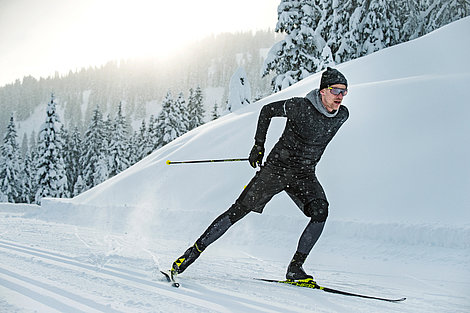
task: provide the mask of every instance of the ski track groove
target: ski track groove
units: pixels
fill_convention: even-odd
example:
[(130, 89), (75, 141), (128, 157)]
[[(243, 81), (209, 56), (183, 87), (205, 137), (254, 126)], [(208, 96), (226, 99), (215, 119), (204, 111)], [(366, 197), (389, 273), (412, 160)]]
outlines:
[[(159, 294), (173, 298), (180, 301), (189, 303), (194, 306), (201, 307), (207, 310), (211, 311), (215, 309), (219, 312), (229, 312), (224, 307), (220, 306), (216, 303), (206, 301), (189, 295), (185, 295), (175, 291), (171, 291), (170, 286), (163, 282), (159, 283), (146, 280), (138, 277), (134, 277), (128, 274), (122, 273), (118, 273), (105, 269), (75, 261), (63, 260), (62, 257), (50, 256), (48, 252), (33, 248), (30, 248), (16, 244), (7, 245), (4, 241), (0, 241), (0, 248), (9, 249), (21, 253), (64, 264), (76, 267), (97, 273), (109, 276), (123, 280), (127, 282), (131, 282), (138, 285), (138, 288), (142, 288), (142, 285), (159, 289)], [(56, 253), (52, 253), (55, 255), (60, 255)], [(27, 251), (29, 250), (37, 250), (35, 251)]]
[[(123, 313), (107, 306), (81, 296), (40, 281), (32, 279), (0, 267), (0, 274), (9, 277), (10, 279), (4, 279), (0, 276), (0, 281), (1, 285), (6, 287), (34, 300), (62, 312), (76, 312), (91, 313), (90, 308), (94, 311), (114, 313)], [(81, 306), (87, 306), (82, 310), (71, 306), (57, 299), (56, 296), (66, 298), (73, 301), (76, 306), (77, 302)], [(39, 293), (27, 287), (27, 285), (30, 285), (52, 293), (55, 296), (47, 296)], [(10, 280), (11, 278), (20, 282), (21, 284), (16, 283)]]
[[(146, 287), (150, 287), (158, 289), (158, 294), (173, 298), (178, 301), (202, 308), (210, 311), (225, 312), (232, 312), (225, 307), (233, 307), (234, 302), (238, 306), (242, 306), (246, 308), (251, 312), (296, 312), (286, 304), (263, 301), (257, 298), (249, 298), (237, 295), (230, 292), (217, 290), (197, 284), (199, 289), (205, 289), (208, 293), (201, 294), (200, 292), (182, 287), (174, 291), (171, 290), (171, 286), (165, 282), (158, 282), (147, 280), (148, 275), (133, 271), (109, 265), (105, 265), (101, 268), (96, 266), (77, 261), (75, 258), (52, 251), (30, 247), (10, 241), (0, 240), (0, 249), (37, 257), (59, 266), (72, 267), (81, 269), (123, 280), (138, 285), (138, 288)], [(109, 312), (114, 313), (121, 312), (78, 295), (58, 288), (53, 286), (1, 268), (0, 273), (17, 279), (22, 282), (36, 286), (94, 309), (103, 312)], [(20, 285), (9, 282), (6, 286), (32, 299), (52, 307), (56, 308), (60, 311), (73, 312), (83, 312), (76, 309), (72, 310), (62, 303), (50, 297), (45, 297), (27, 288), (26, 285)]]
[[(187, 311), (202, 312), (294, 312), (304, 311), (327, 312), (339, 312), (348, 311), (351, 306), (360, 305), (361, 312), (434, 312), (441, 306), (440, 312), (467, 312), (465, 304), (454, 304), (454, 310), (450, 310), (440, 301), (427, 301), (418, 294), (409, 293), (409, 301), (406, 305), (394, 304), (379, 304), (372, 302), (365, 302), (355, 299), (341, 298), (334, 295), (317, 295), (299, 290), (286, 291), (282, 289), (282, 293), (291, 292), (292, 298), (288, 301), (279, 301), (276, 295), (281, 289), (252, 283), (245, 285), (250, 281), (250, 277), (243, 278), (244, 269), (240, 273), (242, 278), (235, 279), (229, 275), (229, 283), (222, 277), (215, 277), (207, 276), (205, 271), (184, 277), (183, 286), (177, 289), (171, 286), (165, 281), (157, 281), (150, 274), (148, 269), (143, 269), (139, 266), (124, 268), (107, 263), (113, 258), (117, 256), (119, 261), (127, 261), (118, 255), (106, 255), (107, 260), (103, 263), (89, 263), (81, 256), (66, 255), (53, 249), (43, 248), (39, 245), (32, 246), (9, 239), (0, 239), (0, 250), (9, 252), (13, 256), (22, 256), (24, 262), (35, 263), (34, 257), (40, 259), (43, 266), (54, 266), (57, 270), (66, 269), (76, 271), (81, 269), (81, 274), (90, 272), (98, 279), (112, 279), (118, 288), (118, 284), (137, 295), (144, 293), (153, 294), (158, 298), (168, 298), (164, 303), (180, 310), (161, 310), (154, 298), (150, 306), (140, 310), (131, 307), (129, 311), (128, 304), (138, 300), (130, 296), (127, 302), (119, 302), (120, 306), (115, 308), (128, 312), (183, 312)], [(27, 293), (30, 299), (38, 301), (42, 304), (47, 306), (47, 298), (43, 304), (37, 293)], [(22, 285), (12, 285), (9, 290), (20, 289), (27, 292), (27, 282)], [(216, 262), (212, 266), (215, 273), (221, 272), (217, 265), (224, 262)], [(367, 284), (362, 284), (367, 289), (378, 289)], [(236, 265), (245, 268), (245, 263)], [(78, 301), (78, 305), (86, 305)], [(40, 277), (43, 281), (49, 279)], [(326, 306), (329, 310), (322, 310)], [(32, 257), (27, 259), (24, 255)], [(372, 275), (381, 277), (385, 275)], [(70, 275), (78, 275), (71, 272)], [(86, 293), (78, 293), (86, 296)], [(253, 293), (248, 292), (253, 289)], [(77, 306), (77, 310), (82, 308)]]
[(5, 287), (22, 295), (30, 298), (33, 300), (38, 302), (46, 306), (56, 310), (60, 312), (70, 312), (87, 313), (85, 312), (72, 307), (53, 298), (48, 296), (45, 296), (26, 287), (3, 279), (0, 276), (0, 285)]

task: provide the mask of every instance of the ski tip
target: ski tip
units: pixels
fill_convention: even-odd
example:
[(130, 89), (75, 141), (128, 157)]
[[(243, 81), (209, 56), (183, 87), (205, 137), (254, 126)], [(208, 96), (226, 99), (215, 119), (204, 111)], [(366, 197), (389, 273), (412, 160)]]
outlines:
[(160, 272), (164, 275), (167, 281), (171, 283), (171, 287), (172, 286), (177, 288), (181, 286), (180, 285), (177, 281), (176, 282), (174, 276), (171, 270), (163, 271), (161, 270)]
[(168, 159), (166, 162), (167, 165), (170, 165), (171, 163), (170, 159), (169, 161)]
[(171, 280), (169, 272), (168, 273), (164, 271), (160, 270), (160, 273), (164, 275), (167, 280), (170, 281)]

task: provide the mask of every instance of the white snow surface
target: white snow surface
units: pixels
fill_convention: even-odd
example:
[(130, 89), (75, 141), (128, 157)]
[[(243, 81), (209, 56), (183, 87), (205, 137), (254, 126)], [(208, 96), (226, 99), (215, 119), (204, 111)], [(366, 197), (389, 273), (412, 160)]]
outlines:
[[(157, 269), (165, 269), (192, 244), (213, 220), (230, 206), (255, 172), (246, 162), (181, 165), (166, 165), (167, 160), (178, 160), (246, 157), (252, 145), (259, 110), (266, 103), (295, 96), (303, 96), (319, 85), (320, 74), (314, 75), (285, 90), (185, 134), (119, 175), (72, 199), (44, 199), (42, 206), (0, 204), (0, 312), (375, 312), (470, 312), (470, 141), (470, 107), (466, 91), (470, 83), (469, 39), (470, 18), (465, 18), (418, 39), (336, 66), (348, 78), (350, 92), (343, 102), (350, 110), (350, 118), (330, 144), (318, 166), (318, 174), (330, 201), (330, 215), (324, 232), (304, 265), (306, 271), (315, 275), (317, 282), (326, 286), (380, 297), (407, 298), (403, 303), (390, 303), (331, 294), (316, 290), (256, 281), (253, 277), (282, 278), (296, 247), (297, 241), (308, 220), (284, 194), (278, 195), (267, 205), (263, 214), (252, 213), (232, 227), (223, 237), (208, 248), (195, 263), (179, 276), (181, 288), (174, 288), (162, 279)], [(285, 121), (278, 117), (270, 126), (267, 145), (268, 152), (281, 132)]]

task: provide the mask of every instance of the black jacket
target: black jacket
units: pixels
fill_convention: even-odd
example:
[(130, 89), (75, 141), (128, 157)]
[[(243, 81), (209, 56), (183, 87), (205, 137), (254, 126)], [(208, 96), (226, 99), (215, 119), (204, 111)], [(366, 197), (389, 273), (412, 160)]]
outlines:
[(287, 169), (306, 173), (315, 171), (315, 166), (319, 161), (327, 145), (332, 139), (344, 122), (348, 119), (349, 115), (348, 109), (344, 106), (340, 106), (339, 110), (333, 114), (328, 114), (321, 103), (319, 92), (317, 89), (308, 94), (306, 98), (293, 98), (268, 104), (263, 107), (260, 113), (255, 138), (256, 143), (260, 145), (264, 145), (267, 132), (272, 117), (287, 117), (286, 125), (282, 135), (270, 153), (267, 159), (267, 164), (282, 169)]

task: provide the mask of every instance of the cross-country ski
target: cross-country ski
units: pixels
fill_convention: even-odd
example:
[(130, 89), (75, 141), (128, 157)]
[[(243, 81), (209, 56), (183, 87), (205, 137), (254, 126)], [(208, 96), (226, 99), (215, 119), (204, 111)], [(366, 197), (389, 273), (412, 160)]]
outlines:
[(282, 280), (278, 280), (258, 278), (254, 278), (254, 279), (267, 282), (271, 282), (275, 283), (286, 284), (294, 286), (308, 288), (321, 290), (329, 293), (333, 293), (343, 295), (363, 298), (379, 300), (389, 302), (400, 302), (406, 300), (406, 298), (399, 298), (395, 299), (379, 297), (344, 291), (332, 288), (321, 286), (314, 281), (302, 281)]

